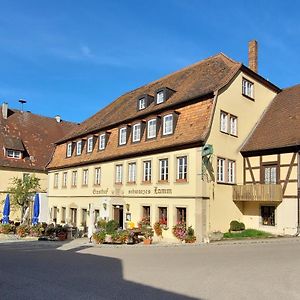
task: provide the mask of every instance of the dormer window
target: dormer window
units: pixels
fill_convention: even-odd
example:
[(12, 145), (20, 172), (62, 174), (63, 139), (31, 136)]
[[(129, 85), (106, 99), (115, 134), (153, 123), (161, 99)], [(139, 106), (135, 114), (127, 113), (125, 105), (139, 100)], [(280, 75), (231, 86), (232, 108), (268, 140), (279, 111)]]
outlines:
[(156, 97), (156, 103), (159, 104), (164, 102), (164, 91), (158, 91)]
[(126, 144), (127, 136), (127, 127), (122, 127), (121, 129), (120, 127), (119, 134), (119, 145), (124, 145)]
[(173, 134), (173, 114), (170, 114), (163, 117), (163, 135), (168, 135)]
[(81, 155), (82, 151), (82, 141), (77, 141), (76, 146), (76, 155)]
[(101, 134), (99, 137), (99, 150), (104, 150), (106, 145), (106, 134), (104, 133), (105, 134)]
[(139, 100), (139, 106), (138, 104), (139, 110), (142, 110), (146, 108), (146, 98), (144, 97), (140, 99)]
[(71, 157), (72, 155), (72, 143), (68, 143), (67, 146), (67, 157)]
[(87, 141), (87, 152), (90, 153), (92, 152), (93, 148), (93, 137), (89, 137)]
[(139, 142), (141, 139), (141, 123), (136, 123), (138, 124), (133, 125), (132, 130), (132, 142)]
[(10, 158), (21, 159), (22, 157), (22, 152), (17, 150), (7, 149), (6, 152), (6, 156)]
[(252, 99), (254, 99), (254, 84), (248, 80), (244, 78), (242, 80), (242, 93), (243, 95), (248, 97)]

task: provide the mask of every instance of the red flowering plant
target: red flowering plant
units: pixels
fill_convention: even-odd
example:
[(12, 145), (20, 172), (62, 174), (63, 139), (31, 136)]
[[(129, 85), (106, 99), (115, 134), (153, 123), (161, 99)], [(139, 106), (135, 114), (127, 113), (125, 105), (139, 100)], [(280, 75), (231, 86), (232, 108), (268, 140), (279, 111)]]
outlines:
[(173, 225), (172, 231), (173, 235), (178, 239), (182, 241), (184, 241), (186, 239), (187, 235), (186, 223), (184, 222), (178, 222), (174, 227)]
[(144, 217), (141, 219), (142, 220), (138, 222), (138, 228), (141, 229), (144, 227), (150, 226), (150, 218), (148, 217)]

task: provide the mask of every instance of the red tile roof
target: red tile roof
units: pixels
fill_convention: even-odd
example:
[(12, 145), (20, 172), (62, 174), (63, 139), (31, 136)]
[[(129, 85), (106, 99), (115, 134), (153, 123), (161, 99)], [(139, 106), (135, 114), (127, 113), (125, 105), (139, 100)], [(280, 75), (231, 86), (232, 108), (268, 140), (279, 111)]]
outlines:
[(295, 86), (285, 89), (276, 96), (267, 109), (255, 129), (242, 148), (241, 151), (244, 155), (258, 153), (263, 151), (267, 152), (283, 151), (283, 149), (300, 148), (300, 84)]
[[(64, 136), (68, 132), (78, 126), (76, 124), (64, 121), (57, 123), (56, 118), (50, 118), (27, 112), (22, 112), (18, 110), (13, 110), (9, 109), (8, 119), (4, 119), (2, 113), (0, 113), (0, 167), (7, 167), (40, 171), (44, 171), (54, 152), (54, 142)], [(9, 158), (5, 156), (4, 148), (9, 149), (25, 151), (25, 158), (19, 159)]]

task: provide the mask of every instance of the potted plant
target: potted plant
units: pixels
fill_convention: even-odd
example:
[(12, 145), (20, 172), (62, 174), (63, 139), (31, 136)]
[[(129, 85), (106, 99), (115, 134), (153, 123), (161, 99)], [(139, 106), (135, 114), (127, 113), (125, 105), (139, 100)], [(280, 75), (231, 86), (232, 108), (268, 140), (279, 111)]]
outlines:
[(154, 234), (154, 233), (153, 229), (149, 226), (145, 226), (142, 230), (142, 233), (144, 237), (144, 241), (143, 239), (144, 244), (149, 245), (152, 243), (152, 238)]

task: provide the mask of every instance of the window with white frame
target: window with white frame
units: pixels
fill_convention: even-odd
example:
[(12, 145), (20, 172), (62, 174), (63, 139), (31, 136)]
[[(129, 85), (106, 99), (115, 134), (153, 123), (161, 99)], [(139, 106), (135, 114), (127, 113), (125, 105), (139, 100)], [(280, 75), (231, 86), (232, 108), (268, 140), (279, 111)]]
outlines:
[(147, 126), (147, 137), (148, 139), (153, 138), (157, 137), (156, 136), (157, 121), (156, 119), (152, 119), (148, 121)]
[(99, 137), (99, 150), (104, 150), (106, 145), (106, 134), (101, 134)]
[(156, 103), (159, 104), (164, 102), (164, 92), (163, 91), (159, 91), (158, 93), (157, 91), (156, 98)]
[(237, 117), (236, 117), (232, 115), (231, 114), (229, 120), (230, 128), (230, 134), (236, 136), (237, 136)]
[(151, 161), (144, 161), (143, 164), (143, 181), (146, 182), (150, 182), (151, 180), (151, 173), (152, 175), (151, 166)]
[(82, 151), (82, 141), (77, 141), (76, 146), (76, 155), (81, 155)]
[(92, 152), (93, 148), (93, 137), (89, 137), (87, 141), (87, 151), (88, 153)]
[(163, 117), (163, 135), (168, 135), (173, 133), (173, 116), (174, 115), (170, 114)]
[(129, 163), (128, 166), (128, 182), (134, 183), (135, 181), (136, 183), (136, 163)]
[(71, 183), (72, 187), (76, 187), (77, 185), (77, 171), (72, 171), (72, 178)]
[(223, 111), (221, 111), (220, 118), (220, 131), (223, 132), (228, 133), (228, 113), (227, 113)]
[(67, 172), (63, 172), (62, 183), (62, 187), (66, 187), (67, 185)]
[(22, 154), (21, 151), (8, 149), (7, 148), (6, 153), (7, 157), (11, 158), (20, 159), (21, 159)]
[(82, 184), (83, 185), (85, 186), (88, 185), (88, 169), (84, 169), (83, 171)]
[(187, 179), (187, 156), (182, 156), (177, 158), (177, 174), (176, 179), (178, 180), (182, 180), (186, 181)]
[(99, 167), (97, 168), (95, 168), (94, 183), (96, 185), (100, 185), (101, 181), (101, 168)]
[(251, 98), (254, 98), (254, 84), (248, 80), (247, 80), (244, 78), (243, 77), (242, 84), (242, 94)]
[(72, 155), (72, 143), (68, 143), (67, 146), (67, 157), (71, 157)]
[(139, 100), (138, 104), (139, 110), (142, 110), (146, 108), (146, 98), (144, 97), (140, 99)]
[(228, 160), (228, 183), (230, 183), (234, 184), (235, 182), (235, 161), (231, 160)]
[(160, 159), (159, 162), (159, 180), (163, 181), (167, 181), (168, 179), (168, 159)]
[(120, 184), (121, 182), (122, 184), (123, 170), (123, 165), (116, 165), (115, 174), (115, 182)]
[(124, 145), (126, 144), (127, 132), (127, 128), (125, 127), (121, 128), (120, 127), (119, 134), (119, 145)]
[(134, 125), (133, 124), (132, 131), (132, 140), (133, 142), (137, 142), (140, 141), (141, 137), (141, 123), (139, 123)]
[(54, 188), (58, 188), (58, 185), (59, 175), (60, 174), (56, 173), (54, 175)]
[(217, 181), (220, 182), (225, 182), (225, 164), (226, 160), (222, 158), (217, 158)]

